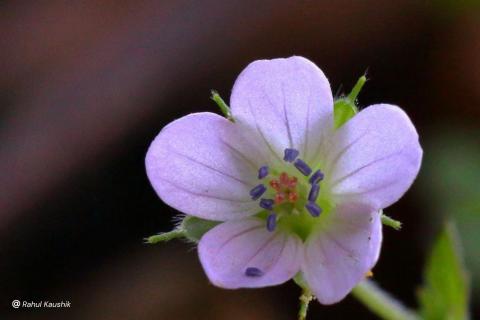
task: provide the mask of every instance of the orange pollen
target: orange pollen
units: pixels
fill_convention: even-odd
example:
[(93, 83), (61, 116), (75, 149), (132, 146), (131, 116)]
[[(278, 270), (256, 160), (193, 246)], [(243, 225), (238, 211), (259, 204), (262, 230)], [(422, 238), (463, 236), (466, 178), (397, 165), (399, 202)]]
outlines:
[(273, 189), (277, 191), (277, 192), (280, 191), (281, 188), (280, 183), (278, 180), (274, 179), (270, 181), (270, 185)]
[(298, 181), (297, 177), (291, 177), (288, 182), (288, 188), (292, 190), (296, 188)]
[(289, 176), (286, 172), (283, 172), (279, 175), (278, 179), (274, 179), (270, 180), (269, 184), (276, 192), (274, 199), (274, 203), (277, 205), (281, 204), (287, 201), (291, 203), (295, 203), (298, 199), (298, 194), (296, 190), (296, 186), (298, 185), (298, 178), (294, 176)]
[(288, 186), (290, 180), (288, 174), (286, 172), (282, 172), (280, 175), (280, 184), (283, 186)]
[(276, 205), (278, 205), (284, 202), (285, 200), (285, 194), (283, 193), (277, 193), (276, 195), (275, 193), (274, 201)]
[(298, 194), (295, 192), (290, 192), (288, 195), (288, 199), (290, 203), (293, 203), (297, 201), (298, 199)]

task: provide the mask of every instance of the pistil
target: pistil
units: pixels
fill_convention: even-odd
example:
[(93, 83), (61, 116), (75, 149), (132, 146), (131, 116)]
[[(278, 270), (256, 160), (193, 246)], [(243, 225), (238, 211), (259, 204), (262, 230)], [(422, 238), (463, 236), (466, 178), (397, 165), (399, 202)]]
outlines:
[[(272, 178), (272, 173), (267, 165), (262, 165), (258, 171), (258, 179), (261, 180), (270, 177), (269, 185), (259, 184), (250, 190), (250, 195), (253, 201), (260, 199), (259, 206), (268, 212), (266, 218), (266, 227), (269, 232), (275, 231), (277, 223), (283, 215), (295, 212), (298, 214), (298, 206), (296, 204), (302, 196), (297, 190), (299, 181), (297, 177), (293, 175), (289, 175), (286, 171), (282, 171), (277, 175), (274, 169)], [(320, 183), (324, 177), (322, 170), (317, 170), (312, 174), (312, 169), (306, 162), (299, 157), (300, 152), (292, 148), (288, 148), (284, 150), (284, 155), (283, 159), (286, 163), (291, 164), (305, 177), (305, 183), (310, 186), (307, 197), (303, 199), (302, 204), (305, 203), (304, 208), (312, 217), (317, 217), (321, 214), (322, 210), (316, 203), (320, 190)], [(268, 196), (268, 188), (274, 192)], [(267, 197), (261, 197), (266, 193), (267, 191)], [(250, 270), (251, 275), (256, 272)], [(281, 207), (283, 204), (290, 206)]]

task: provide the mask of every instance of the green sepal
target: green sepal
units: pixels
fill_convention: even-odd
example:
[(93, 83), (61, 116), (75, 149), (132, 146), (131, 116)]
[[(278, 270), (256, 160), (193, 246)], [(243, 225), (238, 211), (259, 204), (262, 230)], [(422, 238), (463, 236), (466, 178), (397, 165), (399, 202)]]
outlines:
[(464, 267), (462, 255), (457, 233), (453, 223), (447, 223), (434, 245), (432, 252), (427, 262), (424, 274), (424, 285), (418, 292), (418, 296), (422, 318), (426, 320), (461, 320), (469, 318), (468, 308), (469, 300), (469, 281), (467, 273)]
[(211, 100), (213, 100), (217, 105), (220, 109), (224, 116), (229, 120), (233, 122), (234, 122), (234, 120), (231, 113), (230, 108), (221, 97), (216, 90), (211, 90)]
[(365, 75), (362, 75), (357, 81), (351, 92), (346, 96), (336, 99), (334, 103), (334, 128), (337, 129), (347, 122), (350, 119), (359, 111), (356, 105), (356, 101), (357, 97), (364, 85), (367, 79)]
[(163, 232), (155, 235), (150, 236), (144, 239), (145, 243), (151, 244), (155, 244), (161, 242), (167, 242), (173, 239), (185, 237), (185, 233), (183, 229), (176, 228), (171, 231), (167, 232)]
[(383, 215), (383, 211), (381, 211), (381, 220), (382, 224), (387, 226), (391, 227), (396, 230), (401, 230), (402, 226), (402, 222), (401, 222), (390, 217), (384, 214)]
[(180, 226), (180, 227), (184, 232), (184, 236), (189, 240), (195, 243), (198, 243), (203, 235), (214, 227), (222, 222), (217, 221), (207, 220), (191, 216), (185, 216)]
[(334, 128), (337, 129), (340, 127), (350, 119), (358, 112), (356, 107), (355, 104), (345, 97), (337, 99), (334, 103)]
[(194, 243), (198, 243), (203, 235), (211, 229), (222, 222), (217, 221), (207, 220), (191, 216), (185, 216), (177, 227), (171, 231), (161, 233), (145, 238), (145, 243), (151, 244), (155, 244), (161, 242), (166, 242), (178, 238), (184, 238)]

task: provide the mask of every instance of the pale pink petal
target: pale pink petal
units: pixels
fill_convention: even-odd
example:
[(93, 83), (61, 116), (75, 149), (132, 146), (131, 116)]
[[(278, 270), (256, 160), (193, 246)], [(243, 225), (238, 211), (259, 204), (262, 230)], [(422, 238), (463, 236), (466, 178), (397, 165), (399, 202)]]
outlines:
[(333, 304), (343, 299), (359, 281), (363, 279), (368, 271), (374, 266), (378, 259), (382, 240), (382, 226), (379, 212), (368, 212), (369, 208), (361, 205), (350, 204), (338, 207), (329, 217), (325, 227), (307, 240), (305, 251), (304, 263), (302, 269), (305, 279), (321, 304)]
[[(299, 271), (302, 258), (302, 243), (298, 237), (286, 234), (280, 231), (272, 232), (267, 231), (265, 221), (255, 218), (247, 218), (245, 219), (225, 222), (206, 233), (199, 243), (198, 250), (201, 263), (208, 277), (213, 284), (220, 287), (229, 289), (259, 287), (277, 285), (285, 282), (293, 277)], [(260, 276), (246, 276), (246, 268), (256, 268), (264, 274)]]
[(235, 83), (230, 100), (232, 113), (237, 123), (247, 128), (256, 134), (256, 139), (264, 144), (265, 148), (271, 151), (276, 159), (281, 159), (285, 148), (297, 148), (300, 152), (300, 157), (309, 162), (320, 152), (324, 134), (333, 128), (333, 100), (329, 82), (321, 70), (310, 61), (304, 58), (295, 56), (285, 59), (259, 60), (252, 63), (240, 74)]
[(186, 116), (171, 123), (162, 130), (152, 143), (146, 156), (146, 169), (150, 182), (161, 199), (171, 206), (182, 212), (202, 218), (214, 220), (226, 220), (254, 214), (259, 211), (258, 204), (250, 199), (249, 191), (259, 182), (257, 178), (257, 170), (265, 161), (262, 155), (252, 143), (252, 139), (244, 139), (237, 126), (221, 116), (211, 113), (198, 113)]
[(325, 182), (329, 187), (334, 198), (337, 203), (352, 202), (360, 202), (368, 205), (373, 209), (382, 209), (397, 201), (407, 190), (413, 182), (419, 171), (422, 157), (422, 151), (416, 130), (408, 116), (398, 107), (385, 104), (371, 106), (363, 110), (336, 131), (332, 138), (325, 169)]

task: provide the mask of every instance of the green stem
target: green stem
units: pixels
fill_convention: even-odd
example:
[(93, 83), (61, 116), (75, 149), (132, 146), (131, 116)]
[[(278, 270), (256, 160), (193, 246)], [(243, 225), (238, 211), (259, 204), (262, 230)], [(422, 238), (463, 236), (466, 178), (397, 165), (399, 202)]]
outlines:
[(160, 233), (156, 235), (153, 235), (149, 237), (145, 238), (145, 242), (149, 244), (155, 244), (159, 242), (166, 242), (171, 240), (177, 238), (185, 237), (185, 230), (181, 229), (175, 229), (169, 232)]
[(419, 318), (417, 314), (404, 306), (398, 301), (383, 290), (371, 280), (364, 280), (353, 289), (352, 295), (361, 302), (372, 312), (382, 319), (387, 320), (418, 320)]
[(313, 296), (310, 290), (304, 287), (303, 290), (302, 294), (299, 299), (300, 301), (300, 307), (298, 315), (298, 320), (304, 320), (306, 319), (308, 310), (309, 304), (313, 299)]

